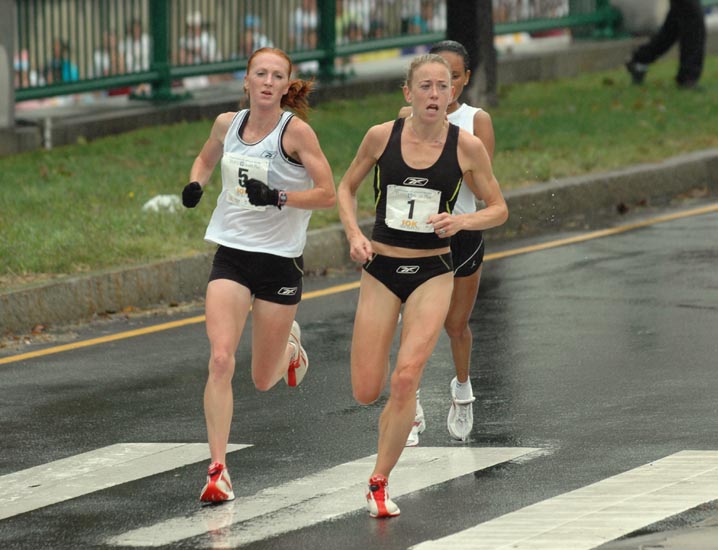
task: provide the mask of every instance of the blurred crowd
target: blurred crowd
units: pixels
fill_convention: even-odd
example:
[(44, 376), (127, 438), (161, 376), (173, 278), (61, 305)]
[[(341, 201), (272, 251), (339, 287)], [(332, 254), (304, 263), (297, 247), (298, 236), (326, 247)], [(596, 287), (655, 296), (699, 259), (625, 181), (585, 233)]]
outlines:
[[(317, 0), (290, 0), (281, 5), (287, 9), (282, 20), (269, 22), (259, 13), (248, 13), (246, 4), (238, 2), (235, 12), (222, 14), (194, 10), (183, 16), (183, 26), (171, 32), (171, 62), (176, 65), (204, 64), (226, 60), (246, 59), (257, 49), (268, 46), (277, 46), (289, 52), (311, 51), (318, 46), (319, 17)], [(15, 88), (19, 89), (149, 71), (152, 52), (152, 43), (145, 18), (132, 17), (120, 32), (111, 28), (97, 32), (89, 43), (92, 48), (91, 57), (82, 52), (65, 37), (54, 37), (51, 42), (51, 53), (43, 57), (22, 47), (15, 54)], [(446, 0), (336, 0), (335, 32), (337, 44), (341, 45), (388, 37), (441, 32), (446, 30)], [(568, 15), (570, 0), (493, 0), (494, 23), (508, 22), (536, 18), (553, 18)], [(177, 83), (188, 89), (202, 88), (221, 80), (243, 78), (241, 72), (189, 77)], [(81, 100), (90, 100), (99, 96), (148, 92), (148, 85), (121, 87), (90, 94), (81, 94)], [(296, 71), (306, 77), (319, 71), (315, 60), (297, 64)], [(337, 66), (340, 70), (348, 65), (350, 60), (340, 59)], [(242, 22), (238, 25), (228, 25), (226, 18)], [(84, 40), (83, 49), (89, 46)]]

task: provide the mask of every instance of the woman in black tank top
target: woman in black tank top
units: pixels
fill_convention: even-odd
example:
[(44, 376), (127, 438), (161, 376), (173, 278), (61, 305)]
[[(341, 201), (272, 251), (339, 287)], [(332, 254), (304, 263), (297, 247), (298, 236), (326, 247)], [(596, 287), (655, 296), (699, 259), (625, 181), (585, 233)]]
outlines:
[[(399, 509), (387, 494), (388, 476), (399, 459), (412, 426), (416, 407), (416, 394), (424, 367), (436, 344), (448, 310), (453, 286), (453, 276), (449, 251), (449, 238), (462, 229), (485, 229), (502, 224), (508, 216), (506, 205), (493, 173), (486, 150), (478, 139), (446, 122), (446, 110), (453, 96), (449, 65), (440, 55), (429, 54), (416, 57), (409, 67), (404, 92), (405, 99), (412, 105), (412, 115), (405, 121), (389, 121), (369, 129), (338, 188), (340, 216), (349, 242), (351, 259), (364, 264), (351, 353), (352, 386), (355, 398), (362, 404), (372, 403), (380, 396), (389, 377), (389, 357), (402, 302), (404, 306), (401, 340), (395, 368), (390, 379), (390, 395), (380, 418), (377, 460), (368, 482), (367, 507), (371, 517), (391, 517), (399, 514)], [(356, 192), (372, 168), (375, 172), (374, 183), (376, 218), (371, 240), (364, 236), (356, 219)], [(470, 172), (471, 187), (488, 205), (483, 211), (463, 216), (452, 216), (452, 209), (464, 174)]]

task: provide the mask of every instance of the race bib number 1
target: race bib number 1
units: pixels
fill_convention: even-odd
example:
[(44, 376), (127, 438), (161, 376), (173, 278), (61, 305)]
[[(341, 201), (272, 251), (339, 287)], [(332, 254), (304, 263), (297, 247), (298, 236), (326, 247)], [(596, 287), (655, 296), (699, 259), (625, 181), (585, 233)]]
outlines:
[(388, 227), (399, 230), (423, 233), (430, 233), (434, 231), (434, 225), (427, 223), (428, 217), (439, 212), (441, 192), (437, 190), (394, 185), (387, 185), (386, 215), (385, 222)]
[(256, 206), (251, 204), (248, 199), (245, 186), (247, 180), (253, 178), (266, 183), (268, 180), (269, 160), (260, 158), (248, 157), (230, 153), (225, 153), (222, 158), (222, 177), (224, 187), (228, 189), (226, 197), (228, 202), (245, 209), (262, 211), (266, 210), (266, 206)]

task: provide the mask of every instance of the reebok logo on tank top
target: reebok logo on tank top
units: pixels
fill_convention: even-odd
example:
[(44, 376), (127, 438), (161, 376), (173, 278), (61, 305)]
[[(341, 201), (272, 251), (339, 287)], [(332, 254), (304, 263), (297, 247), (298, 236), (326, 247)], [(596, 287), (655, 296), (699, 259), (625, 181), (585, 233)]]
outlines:
[(403, 185), (408, 186), (422, 186), (420, 187), (426, 186), (429, 182), (429, 178), (415, 177), (408, 177), (404, 180)]

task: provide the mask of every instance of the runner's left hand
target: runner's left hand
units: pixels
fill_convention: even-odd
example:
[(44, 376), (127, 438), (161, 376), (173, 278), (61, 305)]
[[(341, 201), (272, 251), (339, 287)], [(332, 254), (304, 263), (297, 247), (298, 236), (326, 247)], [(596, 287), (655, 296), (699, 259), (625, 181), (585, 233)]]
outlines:
[(256, 179), (252, 178), (245, 183), (248, 199), (251, 204), (255, 206), (278, 206), (279, 202), (279, 191), (271, 188), (264, 183)]

